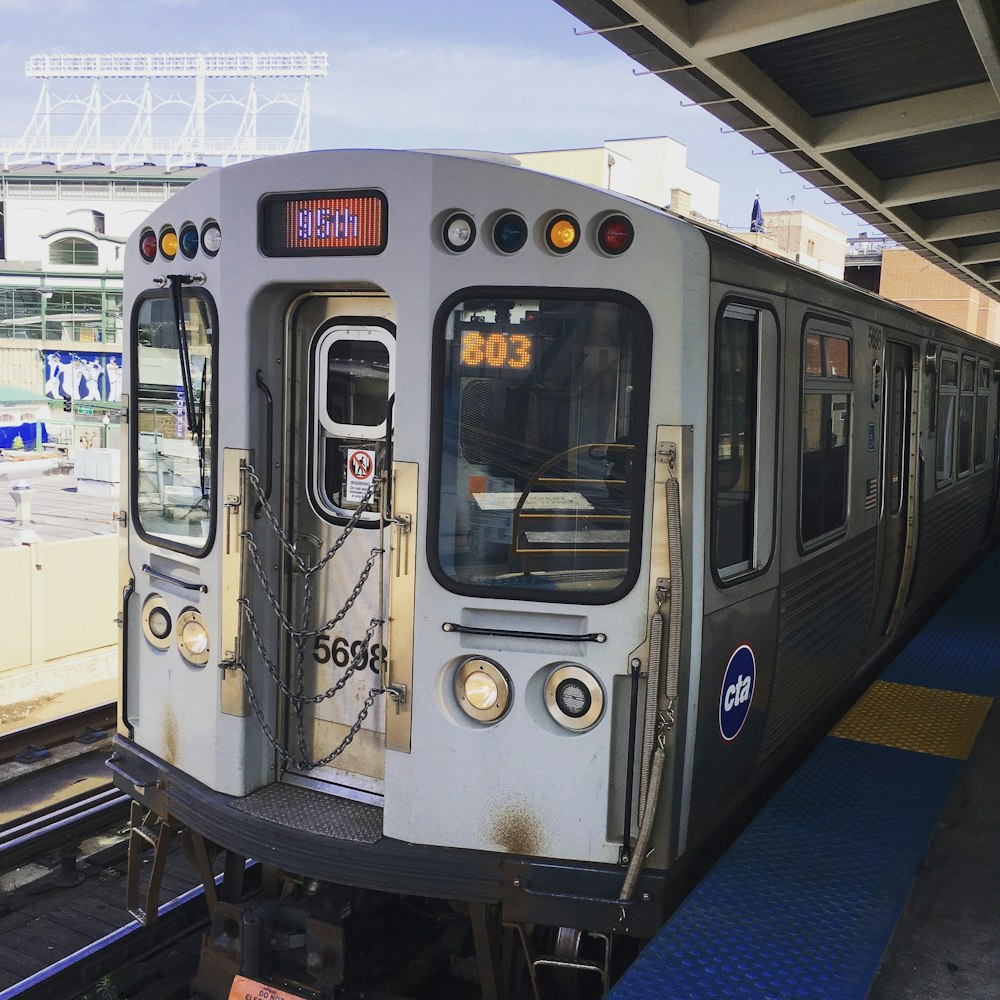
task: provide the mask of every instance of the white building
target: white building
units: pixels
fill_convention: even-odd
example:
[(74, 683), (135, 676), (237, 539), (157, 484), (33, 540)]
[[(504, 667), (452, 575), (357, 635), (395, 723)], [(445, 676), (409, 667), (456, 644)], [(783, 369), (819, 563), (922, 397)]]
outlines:
[(687, 147), (668, 136), (607, 140), (602, 147), (517, 153), (512, 155), (525, 167), (575, 180), (710, 221), (718, 220), (720, 184), (716, 181), (689, 168), (686, 163)]

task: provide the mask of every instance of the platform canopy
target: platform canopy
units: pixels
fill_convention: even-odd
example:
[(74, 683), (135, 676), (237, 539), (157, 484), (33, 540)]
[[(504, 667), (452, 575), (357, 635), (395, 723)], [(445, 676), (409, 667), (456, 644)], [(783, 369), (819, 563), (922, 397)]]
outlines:
[(736, 130), (878, 230), (1000, 299), (1000, 4), (993, 0), (569, 0), (555, 1), (636, 60), (636, 72), (651, 71), (714, 114), (726, 129)]

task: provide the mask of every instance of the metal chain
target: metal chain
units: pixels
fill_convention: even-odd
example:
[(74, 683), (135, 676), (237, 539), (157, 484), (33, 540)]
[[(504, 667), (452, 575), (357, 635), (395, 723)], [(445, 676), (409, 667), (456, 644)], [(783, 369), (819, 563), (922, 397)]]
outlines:
[(374, 480), (357, 509), (329, 550), (311, 567), (296, 551), (290, 537), (282, 530), (261, 486), (260, 480), (252, 466), (245, 462), (244, 469), (262, 511), (288, 557), (302, 575), (302, 626), (297, 626), (282, 608), (280, 600), (269, 583), (252, 530), (241, 531), (241, 538), (246, 542), (258, 579), (281, 626), (293, 641), (295, 648), (294, 690), (281, 677), (277, 665), (268, 654), (265, 642), (248, 599), (242, 596), (238, 602), (253, 636), (256, 647), (280, 693), (288, 699), (294, 715), (299, 757), (295, 758), (283, 747), (263, 714), (245, 663), (229, 664), (242, 671), (243, 683), (256, 718), (269, 743), (286, 765), (306, 770), (325, 766), (342, 753), (355, 738), (379, 695), (385, 694), (383, 687), (370, 689), (357, 718), (339, 745), (320, 760), (308, 760), (305, 726), (305, 706), (333, 699), (368, 658), (368, 652), (373, 635), (384, 622), (373, 618), (359, 647), (338, 682), (322, 694), (305, 696), (305, 659), (308, 640), (333, 628), (346, 616), (360, 595), (375, 564), (383, 554), (383, 548), (373, 548), (350, 595), (339, 611), (325, 623), (315, 628), (308, 628), (312, 607), (314, 578), (336, 555), (359, 522), (376, 485)]

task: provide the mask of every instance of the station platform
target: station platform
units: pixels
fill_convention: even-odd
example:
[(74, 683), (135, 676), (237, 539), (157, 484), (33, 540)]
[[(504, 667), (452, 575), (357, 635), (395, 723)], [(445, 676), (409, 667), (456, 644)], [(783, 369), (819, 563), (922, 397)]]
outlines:
[(677, 910), (608, 995), (613, 1000), (726, 1000), (943, 1000), (1000, 1000), (1000, 711), (993, 702), (1000, 685), (1000, 551), (995, 551), (969, 576), (768, 803)]

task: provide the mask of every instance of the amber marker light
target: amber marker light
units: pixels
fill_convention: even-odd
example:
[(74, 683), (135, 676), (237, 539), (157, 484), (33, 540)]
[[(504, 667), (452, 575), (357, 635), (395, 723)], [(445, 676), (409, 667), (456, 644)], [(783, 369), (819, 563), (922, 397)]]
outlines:
[(579, 241), (580, 233), (579, 227), (576, 221), (572, 216), (564, 214), (556, 217), (549, 222), (546, 231), (546, 243), (549, 249), (556, 254), (565, 254), (573, 250)]
[(168, 228), (161, 231), (159, 243), (161, 255), (165, 258), (171, 260), (176, 256), (178, 249), (178, 236), (173, 228)]

